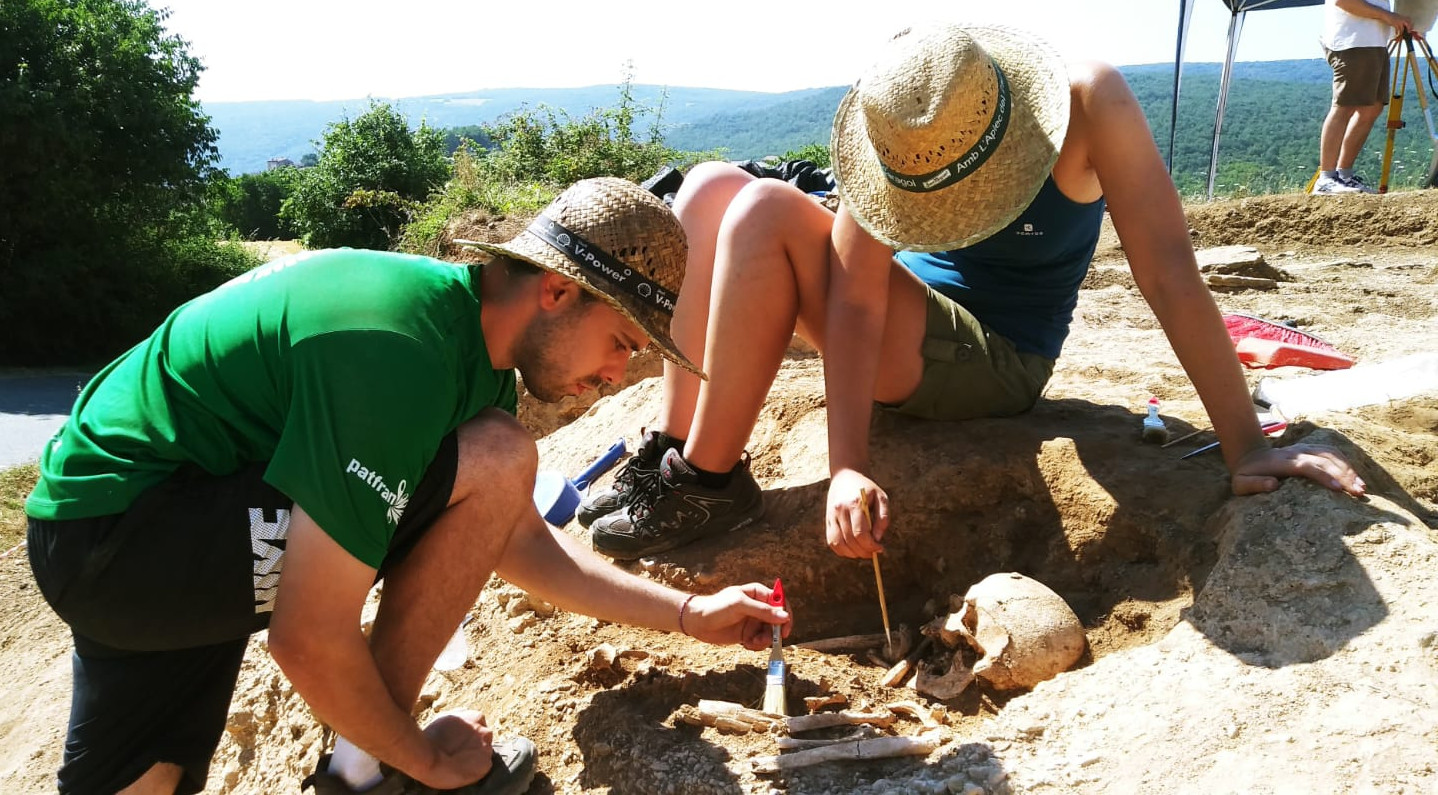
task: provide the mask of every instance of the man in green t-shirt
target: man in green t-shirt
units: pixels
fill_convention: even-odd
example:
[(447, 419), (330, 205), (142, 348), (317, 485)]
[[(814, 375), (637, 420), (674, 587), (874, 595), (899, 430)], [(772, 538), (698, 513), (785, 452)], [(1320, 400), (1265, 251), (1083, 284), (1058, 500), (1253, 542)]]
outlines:
[[(74, 631), (74, 698), (59, 785), (61, 792), (198, 792), (204, 785), (250, 633), (269, 628), (269, 651), (313, 710), (343, 738), (310, 782), (320, 794), (425, 786), (469, 792), (523, 792), (535, 772), (533, 745), (522, 738), (496, 742), (477, 711), (456, 711), (420, 729), (409, 716), (427, 672), (492, 572), (550, 602), (603, 619), (687, 633), (706, 641), (764, 648), (770, 624), (789, 625), (788, 615), (765, 604), (770, 590), (756, 582), (694, 597), (622, 572), (540, 518), (530, 498), (538, 466), (534, 439), (516, 420), (516, 375), (540, 399), (553, 400), (621, 379), (631, 354), (651, 343), (678, 365), (700, 372), (674, 348), (668, 326), (687, 258), (683, 230), (663, 203), (629, 182), (610, 178), (581, 181), (561, 195), (526, 231), (504, 245), (473, 244), (493, 256), (484, 266), (462, 267), (418, 256), (346, 250), (305, 253), (270, 263), (176, 309), (153, 334), (105, 368), (82, 390), (70, 419), (42, 453), (40, 481), (26, 503), (30, 560), (43, 596)], [(387, 583), (371, 636), (361, 634), (361, 608), (378, 577)]]

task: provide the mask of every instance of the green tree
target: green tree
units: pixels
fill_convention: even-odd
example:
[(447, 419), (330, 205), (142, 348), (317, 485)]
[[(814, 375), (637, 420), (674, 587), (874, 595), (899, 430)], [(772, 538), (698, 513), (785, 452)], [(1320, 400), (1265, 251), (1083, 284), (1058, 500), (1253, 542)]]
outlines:
[(485, 127), (478, 125), (465, 125), (457, 127), (449, 128), (444, 131), (445, 147), (446, 153), (452, 156), (467, 142), (481, 149), (489, 149), (492, 144), (486, 133)]
[(221, 176), (211, 180), (209, 200), (209, 212), (218, 227), (217, 231), (224, 235), (233, 233), (247, 240), (268, 240), (293, 238), (297, 235), (292, 226), (279, 216), (284, 201), (292, 194), (299, 179), (299, 170), (292, 166), (230, 178)]
[(405, 118), (389, 104), (372, 102), (367, 112), (353, 120), (344, 119), (327, 127), (316, 167), (302, 170), (294, 193), (284, 202), (280, 217), (292, 223), (308, 246), (318, 248), (342, 246), (387, 250), (401, 229), (432, 191), (442, 186), (451, 168), (445, 155), (443, 134), (423, 122), (412, 132)]
[(204, 234), (200, 205), (206, 177), (216, 157), (216, 135), (192, 94), (202, 68), (181, 39), (164, 31), (165, 15), (140, 0), (2, 0), (0, 8), (0, 256), (0, 362), (28, 364), (106, 356), (135, 341), (173, 305), (245, 266), (242, 251), (188, 246), (185, 241)]

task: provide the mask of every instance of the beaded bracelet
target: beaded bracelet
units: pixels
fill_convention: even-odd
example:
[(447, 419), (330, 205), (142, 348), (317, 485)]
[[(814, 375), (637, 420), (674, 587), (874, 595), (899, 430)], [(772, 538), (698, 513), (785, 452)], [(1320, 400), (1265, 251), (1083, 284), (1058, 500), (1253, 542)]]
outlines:
[(678, 615), (678, 621), (680, 632), (688, 636), (689, 634), (684, 626), (684, 616), (688, 606), (696, 594), (690, 594), (681, 604)]

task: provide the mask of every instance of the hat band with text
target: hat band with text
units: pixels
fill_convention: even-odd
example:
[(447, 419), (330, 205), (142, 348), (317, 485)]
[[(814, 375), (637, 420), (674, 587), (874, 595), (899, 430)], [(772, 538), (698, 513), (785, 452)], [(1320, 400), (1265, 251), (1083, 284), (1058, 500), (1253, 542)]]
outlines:
[(997, 98), (995, 110), (989, 125), (973, 146), (952, 162), (937, 170), (921, 175), (908, 175), (897, 172), (880, 162), (887, 181), (896, 187), (909, 192), (922, 193), (937, 191), (953, 185), (969, 176), (991, 156), (1002, 140), (1011, 115), (1011, 99), (1006, 77), (997, 63), (993, 63), (997, 86)]
[(527, 230), (564, 254), (568, 259), (588, 272), (601, 276), (626, 293), (671, 316), (678, 296), (620, 262), (605, 251), (595, 246), (546, 215), (540, 214), (531, 224)]

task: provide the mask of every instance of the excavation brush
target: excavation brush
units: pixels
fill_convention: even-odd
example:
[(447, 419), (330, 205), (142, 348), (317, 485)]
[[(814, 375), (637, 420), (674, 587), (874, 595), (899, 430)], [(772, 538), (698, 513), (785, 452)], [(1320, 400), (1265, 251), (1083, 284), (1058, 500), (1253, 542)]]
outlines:
[[(785, 684), (787, 672), (782, 652), (781, 637), (781, 626), (775, 623), (772, 627), (773, 636), (766, 678), (766, 686), (762, 708), (763, 712), (779, 715), (786, 715), (786, 703)], [(775, 607), (784, 608), (785, 600), (781, 580), (777, 578), (767, 603)]]

